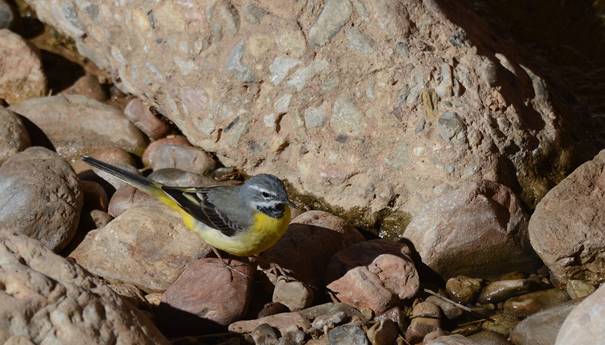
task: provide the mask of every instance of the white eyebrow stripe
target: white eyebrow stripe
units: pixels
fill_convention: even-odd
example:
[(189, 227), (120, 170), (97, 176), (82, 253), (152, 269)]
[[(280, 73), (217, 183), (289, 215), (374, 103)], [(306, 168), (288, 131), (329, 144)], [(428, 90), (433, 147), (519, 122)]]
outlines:
[(251, 184), (250, 186), (249, 184), (249, 188), (262, 192), (265, 192), (270, 194), (274, 196), (276, 196), (276, 193), (274, 191), (266, 189), (262, 187), (255, 185)]
[(269, 201), (259, 201), (254, 203), (258, 206), (269, 208), (272, 208), (278, 205), (283, 204), (283, 202), (275, 200), (271, 200)]

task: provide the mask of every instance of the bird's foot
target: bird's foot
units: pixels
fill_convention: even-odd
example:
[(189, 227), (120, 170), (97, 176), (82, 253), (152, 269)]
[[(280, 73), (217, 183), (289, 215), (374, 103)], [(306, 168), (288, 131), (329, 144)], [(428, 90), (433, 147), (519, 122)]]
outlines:
[[(291, 270), (283, 267), (276, 263), (267, 261), (267, 260), (256, 255), (253, 259), (258, 264), (257, 269), (264, 273), (270, 280), (274, 283), (281, 279), (288, 281), (292, 281), (296, 280), (292, 275), (294, 272)], [(263, 267), (260, 265), (268, 266), (268, 269)]]
[(231, 265), (228, 261), (223, 258), (222, 257), (216, 248), (212, 248), (213, 252), (218, 259), (223, 263), (224, 267), (231, 271), (232, 272), (234, 272), (240, 275), (245, 278), (248, 278), (248, 275), (240, 271), (236, 268)]

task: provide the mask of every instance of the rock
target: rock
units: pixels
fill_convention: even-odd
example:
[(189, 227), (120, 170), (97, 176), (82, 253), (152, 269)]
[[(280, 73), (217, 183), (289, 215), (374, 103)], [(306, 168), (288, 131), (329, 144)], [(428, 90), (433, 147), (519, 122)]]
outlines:
[[(471, 12), (468, 6), (437, 6), (434, 1), (354, 0), (331, 0), (309, 4), (303, 1), (212, 2), (163, 2), (150, 8), (146, 0), (116, 1), (72, 6), (73, 0), (42, 1), (27, 0), (42, 20), (70, 35), (81, 53), (111, 73), (119, 88), (153, 105), (182, 131), (195, 146), (215, 154), (225, 166), (234, 166), (251, 175), (268, 171), (291, 182), (293, 189), (322, 200), (333, 209), (361, 210), (350, 216), (359, 225), (375, 225), (386, 216), (397, 220), (384, 225), (396, 238), (402, 235), (406, 220), (416, 216), (427, 201), (471, 179), (493, 180), (505, 184), (517, 179), (523, 196), (531, 206), (574, 161), (579, 143), (589, 138), (575, 133), (575, 126), (562, 125), (585, 114), (561, 97), (548, 97), (558, 91), (525, 66), (537, 65), (497, 36), (485, 35), (486, 19)], [(335, 99), (355, 99), (356, 111), (339, 113), (360, 114), (359, 132), (353, 136), (335, 132), (332, 119)], [(445, 112), (456, 112), (462, 130), (457, 133), (465, 140), (444, 141), (441, 136), (439, 119)], [(300, 60), (277, 87), (271, 82), (276, 73), (271, 67), (278, 56)], [(348, 48), (353, 27), (373, 41), (373, 54), (360, 54)], [(327, 102), (324, 126), (305, 128), (304, 110), (318, 105)], [(292, 95), (289, 111), (278, 116), (273, 104), (286, 94)], [(263, 117), (275, 114), (275, 126), (267, 126)], [(204, 19), (204, 24), (187, 31), (187, 24)], [(424, 120), (423, 131), (415, 132), (419, 121)], [(513, 74), (504, 66), (513, 66)], [(479, 41), (484, 50), (476, 49)]]
[(190, 313), (225, 326), (241, 318), (245, 313), (251, 294), (254, 269), (248, 264), (235, 260), (226, 260), (228, 264), (237, 271), (231, 271), (219, 258), (205, 258), (191, 262), (187, 265), (184, 271), (175, 282), (170, 285), (163, 295), (162, 302), (173, 308)]
[(13, 24), (14, 18), (14, 14), (12, 9), (10, 5), (5, 2), (5, 0), (0, 0), (0, 29), (7, 29)]
[(504, 310), (514, 315), (521, 317), (528, 316), (542, 310), (561, 304), (569, 300), (569, 297), (565, 291), (558, 289), (549, 289), (547, 290), (539, 291), (508, 299), (504, 304)]
[(368, 329), (367, 336), (369, 340), (372, 345), (390, 345), (394, 344), (396, 339), (398, 335), (398, 324), (389, 319), (385, 319), (378, 322)]
[(311, 305), (313, 301), (313, 291), (302, 283), (298, 281), (287, 281), (284, 279), (279, 279), (275, 285), (273, 293), (272, 301), (285, 305), (292, 311), (300, 310)]
[(108, 213), (113, 217), (117, 217), (126, 211), (137, 206), (145, 206), (165, 208), (165, 206), (155, 199), (147, 194), (127, 184), (116, 191), (110, 200), (108, 207)]
[(123, 297), (135, 306), (140, 309), (142, 309), (146, 307), (147, 302), (144, 295), (139, 289), (132, 285), (128, 284), (110, 284), (109, 286), (114, 292)]
[(439, 307), (429, 302), (422, 302), (415, 305), (412, 311), (412, 317), (411, 322), (405, 333), (405, 340), (412, 344), (420, 343), (426, 335), (441, 328), (441, 324), (440, 320), (441, 314)]
[(84, 208), (87, 210), (97, 210), (106, 211), (108, 206), (108, 202), (109, 202), (107, 194), (103, 187), (99, 183), (92, 181), (83, 180), (79, 183), (84, 196)]
[(104, 147), (120, 148), (137, 155), (141, 155), (148, 142), (143, 134), (116, 108), (99, 102), (81, 95), (58, 95), (46, 97), (30, 99), (12, 106), (11, 110), (27, 118), (43, 131), (61, 156), (69, 160), (79, 159), (82, 155), (91, 153), (96, 149)]
[[(42, 96), (46, 93), (46, 78), (44, 74), (41, 62), (36, 52), (18, 35), (5, 28), (0, 29), (0, 59), (2, 63), (0, 66), (0, 98), (12, 105), (30, 98)], [(8, 12), (0, 10), (0, 16)]]
[(148, 149), (149, 152), (147, 158), (149, 162), (149, 166), (154, 170), (170, 168), (174, 168), (185, 171), (203, 175), (208, 173), (216, 167), (216, 162), (209, 154), (192, 146), (176, 144), (164, 144), (153, 147), (153, 149)]
[(605, 273), (605, 233), (599, 230), (605, 228), (605, 217), (598, 207), (605, 193), (605, 150), (594, 157), (594, 159), (583, 164), (556, 186), (550, 190), (537, 206), (530, 220), (529, 232), (531, 243), (534, 249), (550, 270), (556, 280), (562, 284), (569, 279), (578, 279), (593, 282), (600, 281)]
[[(29, 135), (24, 125), (18, 116), (17, 116), (12, 112), (4, 108), (0, 108), (0, 166), (9, 158), (16, 153), (21, 151), (30, 146), (30, 140)], [(1, 13), (1, 2), (0, 4), (0, 15)]]
[(292, 276), (298, 280), (311, 286), (317, 287), (323, 285), (323, 274), (332, 255), (340, 250), (364, 239), (362, 235), (354, 228), (350, 226), (341, 218), (322, 211), (307, 211), (292, 220), (285, 235), (277, 244), (262, 255), (265, 261), (277, 263), (282, 267), (292, 271)]
[(279, 336), (275, 329), (267, 324), (261, 324), (253, 331), (251, 335), (255, 345), (278, 345)]
[(329, 331), (328, 335), (329, 345), (369, 345), (368, 339), (360, 327), (355, 325), (350, 324), (346, 325), (339, 326)]
[(99, 229), (103, 227), (109, 223), (113, 218), (112, 216), (107, 213), (100, 210), (93, 210), (89, 212), (95, 226), (95, 228)]
[(464, 304), (469, 304), (473, 302), (481, 290), (482, 280), (477, 278), (472, 278), (464, 276), (459, 276), (448, 279), (446, 283), (446, 288), (449, 296), (454, 300), (459, 303)]
[(478, 299), (480, 303), (495, 303), (503, 301), (511, 297), (521, 295), (529, 292), (539, 287), (539, 285), (536, 281), (529, 279), (515, 279), (513, 280), (503, 280), (490, 283), (483, 289)]
[(153, 306), (160, 306), (163, 295), (162, 293), (150, 293), (144, 296), (147, 303)]
[(396, 323), (399, 329), (403, 330), (407, 329), (408, 325), (404, 311), (398, 306), (394, 306), (396, 307), (391, 308), (383, 313), (375, 317), (374, 320), (378, 322), (388, 319)]
[(129, 209), (101, 229), (91, 231), (70, 255), (82, 266), (108, 280), (132, 284), (147, 292), (165, 291), (177, 278), (185, 268), (186, 264), (197, 257), (203, 257), (211, 250), (198, 236), (186, 229), (180, 218), (165, 207), (143, 206), (139, 206)]
[(279, 330), (283, 333), (286, 333), (286, 330), (293, 326), (295, 326), (303, 330), (306, 330), (310, 328), (309, 321), (297, 312), (291, 312), (287, 313), (283, 313), (272, 315), (254, 320), (247, 320), (234, 322), (227, 327), (230, 332), (243, 333), (250, 333), (260, 325), (262, 324), (266, 324)]
[(261, 310), (258, 314), (258, 318), (262, 318), (263, 317), (281, 313), (284, 313), (289, 311), (288, 307), (280, 303), (272, 302), (265, 304)]
[(463, 314), (463, 310), (457, 306), (442, 299), (435, 296), (429, 296), (426, 301), (438, 306), (442, 312), (445, 317), (450, 320), (455, 319), (459, 317)]
[(154, 141), (165, 136), (170, 129), (167, 123), (153, 114), (149, 107), (144, 104), (139, 98), (133, 98), (128, 103), (124, 109), (125, 116), (138, 128)]
[(300, 315), (309, 320), (313, 320), (312, 325), (313, 329), (322, 329), (326, 326), (331, 327), (347, 319), (355, 319), (365, 321), (369, 321), (369, 318), (357, 309), (349, 305), (341, 303), (326, 303), (316, 306), (310, 307), (300, 311)]
[(519, 321), (519, 318), (511, 314), (505, 313), (499, 313), (492, 315), (485, 321), (481, 325), (483, 330), (489, 331), (500, 334), (504, 336), (508, 336), (511, 331)]
[(201, 187), (221, 185), (226, 185), (231, 183), (215, 180), (210, 177), (201, 175), (172, 168), (155, 170), (154, 172), (147, 176), (150, 179), (168, 186), (189, 187), (195, 186), (196, 187)]
[(146, 166), (150, 166), (150, 155), (158, 148), (164, 145), (175, 145), (192, 146), (185, 137), (177, 135), (172, 135), (155, 141), (153, 141), (149, 144), (145, 150), (142, 157), (143, 164)]
[(528, 317), (516, 325), (510, 334), (511, 342), (516, 345), (554, 345), (558, 332), (566, 317), (576, 305), (580, 303), (580, 299), (562, 304), (558, 306), (541, 311)]
[(444, 335), (429, 341), (424, 344), (426, 345), (488, 345), (482, 343), (476, 342), (468, 338), (458, 334), (452, 335)]
[[(97, 159), (125, 169), (131, 172), (136, 172), (138, 175), (138, 171), (136, 168), (136, 164), (131, 154), (122, 149), (113, 147), (104, 147), (102, 148), (92, 149), (89, 155)], [(116, 179), (109, 176), (112, 176), (97, 169), (95, 169), (80, 159), (78, 159), (72, 162), (72, 166), (81, 179), (91, 179), (90, 172), (93, 171), (105, 180), (113, 182), (113, 184), (118, 185), (114, 180)], [(119, 186), (125, 185), (124, 183)]]
[(59, 251), (65, 247), (75, 235), (77, 228), (83, 203), (83, 194), (76, 176), (69, 164), (55, 153), (41, 147), (32, 147), (10, 157), (0, 168), (0, 232), (19, 233), (38, 240), (52, 250)]
[(80, 344), (169, 345), (168, 340), (163, 336), (146, 316), (117, 294), (99, 278), (90, 274), (77, 265), (53, 253), (37, 241), (21, 236), (10, 236), (0, 236), (0, 260), (2, 264), (0, 279), (4, 288), (0, 296), (0, 342), (4, 344), (29, 344), (40, 343), (72, 345)]
[(490, 277), (509, 270), (529, 270), (537, 266), (537, 261), (531, 253), (527, 237), (527, 217), (520, 203), (509, 188), (489, 181), (468, 182), (455, 191), (447, 193), (428, 203), (420, 214), (414, 218), (407, 228), (405, 233), (415, 247), (425, 263), (446, 278), (462, 274)]
[(581, 298), (585, 297), (589, 295), (595, 291), (595, 287), (589, 283), (579, 280), (572, 280), (567, 281), (566, 287), (566, 291), (569, 296), (573, 299)]
[(467, 337), (475, 343), (472, 344), (483, 345), (512, 345), (505, 336), (500, 335), (500, 334), (488, 331), (482, 331)]
[(396, 301), (394, 294), (384, 287), (383, 283), (378, 277), (363, 266), (359, 266), (352, 269), (339, 279), (332, 282), (326, 287), (335, 293), (339, 301), (349, 304), (359, 308), (368, 308), (377, 313), (382, 313), (392, 306)]
[(420, 284), (418, 273), (411, 259), (405, 258), (390, 254), (383, 254), (376, 257), (368, 267), (369, 271), (377, 275), (387, 289), (397, 296), (401, 300), (405, 300), (411, 298), (417, 293)]
[(567, 345), (596, 344), (601, 343), (605, 337), (605, 284), (597, 289), (594, 293), (587, 297), (579, 304), (573, 308), (563, 323), (556, 338), (556, 345)]
[(62, 94), (69, 95), (80, 95), (99, 102), (103, 102), (107, 100), (107, 95), (96, 76), (90, 74), (86, 74), (81, 77), (71, 86), (67, 89), (62, 92)]

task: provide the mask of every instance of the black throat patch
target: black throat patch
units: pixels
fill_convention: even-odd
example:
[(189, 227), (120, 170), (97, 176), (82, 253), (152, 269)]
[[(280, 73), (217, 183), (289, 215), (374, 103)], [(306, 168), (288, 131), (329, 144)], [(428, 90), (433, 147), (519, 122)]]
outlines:
[(257, 209), (261, 212), (273, 218), (279, 219), (280, 218), (284, 215), (285, 209), (285, 205), (283, 204), (278, 204), (278, 205), (271, 207), (269, 207), (257, 206)]

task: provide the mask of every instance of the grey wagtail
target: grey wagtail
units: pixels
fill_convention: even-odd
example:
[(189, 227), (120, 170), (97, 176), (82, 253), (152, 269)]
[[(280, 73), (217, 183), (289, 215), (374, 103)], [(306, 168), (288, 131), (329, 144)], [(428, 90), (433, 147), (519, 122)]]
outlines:
[[(92, 166), (115, 176), (136, 188), (156, 198), (178, 213), (187, 228), (197, 234), (212, 247), (237, 256), (255, 256), (272, 247), (284, 234), (291, 219), (290, 203), (283, 182), (275, 176), (268, 174), (262, 174), (251, 177), (244, 184), (237, 186), (193, 187), (174, 187), (166, 186), (141, 176), (136, 175), (122, 169), (85, 155), (82, 160)], [(214, 253), (220, 258), (219, 253)]]

